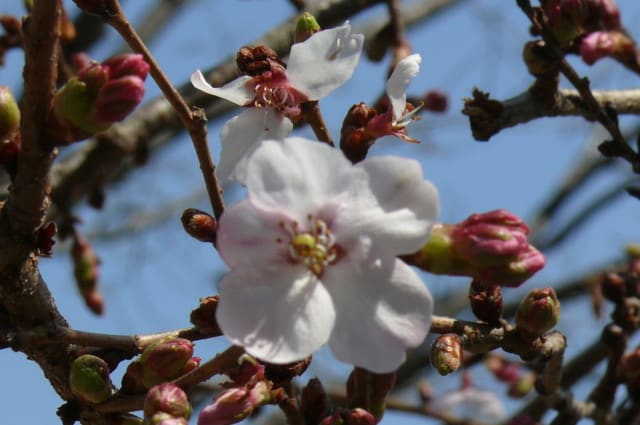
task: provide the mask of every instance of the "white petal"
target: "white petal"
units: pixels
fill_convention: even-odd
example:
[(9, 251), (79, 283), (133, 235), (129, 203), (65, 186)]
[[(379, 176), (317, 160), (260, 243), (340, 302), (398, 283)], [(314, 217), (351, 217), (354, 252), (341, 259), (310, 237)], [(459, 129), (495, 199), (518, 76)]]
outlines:
[(435, 410), (450, 413), (462, 419), (473, 419), (485, 423), (498, 423), (505, 419), (506, 412), (500, 400), (495, 393), (487, 391), (483, 391), (477, 388), (471, 387), (456, 391), (451, 392), (445, 395), (431, 403), (431, 407)]
[(249, 76), (241, 76), (228, 83), (222, 87), (218, 88), (212, 86), (208, 83), (200, 70), (196, 70), (191, 76), (191, 83), (195, 88), (208, 94), (222, 98), (241, 106), (245, 106), (252, 102), (255, 97), (255, 93), (246, 84), (253, 78)]
[(415, 160), (390, 156), (369, 158), (354, 167), (360, 172), (350, 187), (349, 201), (344, 207), (333, 226), (338, 243), (344, 243), (361, 235), (369, 236), (377, 248), (393, 255), (407, 254), (417, 251), (427, 241), (430, 229), (439, 213), (439, 199), (437, 190), (433, 184), (423, 178), (421, 165)]
[(289, 137), (282, 142), (264, 141), (251, 157), (247, 169), (247, 184), (250, 200), (262, 208), (267, 209), (285, 210), (300, 220), (306, 220), (307, 214), (314, 214), (316, 218), (322, 218), (326, 221), (330, 220), (338, 205), (345, 200), (346, 188), (354, 170), (351, 164), (340, 151), (320, 143), (297, 137)]
[(401, 60), (396, 66), (387, 82), (386, 91), (392, 106), (394, 122), (399, 120), (406, 108), (406, 91), (409, 84), (413, 78), (415, 78), (419, 71), (419, 65), (421, 62), (421, 56), (418, 54), (413, 54)]
[(229, 268), (247, 267), (264, 269), (290, 266), (288, 247), (277, 240), (280, 238), (286, 240), (286, 235), (278, 223), (291, 221), (284, 211), (265, 211), (258, 208), (249, 201), (244, 200), (226, 209), (220, 220), (217, 236), (217, 247), (223, 259)]
[(400, 260), (393, 258), (387, 258), (367, 264), (344, 260), (328, 268), (323, 281), (334, 302), (336, 313), (336, 323), (329, 342), (331, 348), (337, 358), (343, 361), (377, 373), (387, 373), (395, 370), (404, 362), (407, 348), (419, 345), (424, 339), (430, 327), (433, 310), (433, 301), (429, 291), (414, 271)]
[(342, 26), (318, 32), (302, 43), (297, 43), (292, 46), (286, 72), (289, 82), (297, 89), (304, 94), (311, 100), (321, 99), (350, 79), (358, 63), (362, 49), (364, 38), (363, 34), (351, 34), (351, 25), (347, 22)]
[(293, 130), (293, 123), (288, 119), (271, 108), (247, 108), (242, 113), (226, 122), (220, 133), (222, 150), (217, 171), (218, 177), (223, 181), (232, 178), (244, 184), (246, 177), (246, 165), (249, 156), (258, 146), (261, 141), (267, 139), (282, 140)]
[(332, 302), (326, 290), (306, 268), (292, 266), (285, 268), (281, 268), (277, 274), (254, 268), (234, 269), (223, 278), (219, 284), (220, 299), (217, 310), (216, 318), (224, 334), (232, 343), (243, 346), (249, 354), (271, 363), (286, 363), (300, 360), (310, 355), (327, 341), (335, 321), (335, 314)]

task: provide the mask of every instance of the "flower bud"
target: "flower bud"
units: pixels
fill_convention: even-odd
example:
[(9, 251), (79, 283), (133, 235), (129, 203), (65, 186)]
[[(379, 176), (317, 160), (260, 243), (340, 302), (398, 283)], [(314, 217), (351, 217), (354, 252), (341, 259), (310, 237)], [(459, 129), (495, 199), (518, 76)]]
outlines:
[(536, 375), (533, 373), (524, 373), (516, 380), (511, 384), (508, 390), (508, 395), (514, 398), (522, 398), (526, 396), (531, 392), (534, 387), (536, 379)]
[(445, 334), (439, 336), (433, 343), (431, 349), (431, 363), (441, 376), (447, 375), (458, 370), (462, 363), (463, 355), (462, 343), (459, 336), (455, 334)]
[(449, 103), (447, 94), (445, 92), (435, 89), (437, 90), (430, 90), (424, 95), (422, 99), (423, 105), (424, 110), (440, 113), (445, 112), (448, 108), (448, 103)]
[(95, 101), (94, 108), (94, 115), (97, 120), (103, 122), (111, 123), (121, 121), (134, 110), (137, 105), (141, 102), (145, 92), (144, 85), (144, 80), (136, 76), (125, 76), (116, 79), (112, 79), (103, 86)]
[(301, 411), (305, 419), (305, 423), (313, 425), (319, 423), (326, 415), (328, 408), (328, 396), (320, 380), (313, 377), (303, 389), (301, 396)]
[(165, 412), (158, 412), (151, 416), (145, 419), (145, 425), (188, 425), (188, 420), (183, 417), (175, 417)]
[(615, 303), (621, 303), (626, 295), (626, 283), (624, 278), (618, 273), (609, 272), (604, 274), (601, 278), (601, 287), (602, 295), (609, 300)]
[(130, 394), (142, 393), (147, 389), (144, 385), (142, 375), (143, 377), (143, 368), (141, 364), (137, 359), (129, 364), (126, 371), (122, 378), (120, 391), (123, 393)]
[(585, 1), (579, 0), (548, 0), (543, 3), (543, 9), (547, 18), (547, 26), (560, 46), (565, 47), (569, 46), (573, 40), (584, 32), (583, 25), (587, 13)]
[(490, 372), (500, 381), (510, 383), (516, 383), (521, 377), (521, 373), (520, 369), (516, 364), (512, 363), (497, 355), (489, 355), (485, 360), (485, 365)]
[(541, 336), (557, 324), (560, 316), (560, 303), (555, 292), (552, 288), (545, 288), (543, 289), (535, 289), (528, 294), (521, 302), (516, 313), (516, 326), (519, 331), (526, 336), (533, 337)]
[(378, 422), (374, 416), (369, 412), (361, 408), (355, 408), (346, 413), (346, 425), (374, 425)]
[(86, 354), (76, 358), (71, 365), (69, 381), (72, 393), (82, 401), (90, 403), (100, 403), (109, 398), (112, 392), (112, 385), (109, 374), (110, 372), (109, 367), (103, 359), (94, 355)]
[(319, 425), (345, 425), (345, 422), (340, 412), (338, 411), (331, 415), (326, 417), (321, 421)]
[(216, 219), (207, 213), (193, 208), (187, 208), (182, 215), (181, 220), (184, 230), (191, 236), (200, 241), (215, 243), (216, 239), (218, 225)]
[(145, 387), (149, 388), (162, 382), (168, 381), (178, 377), (187, 363), (192, 358), (193, 352), (193, 343), (187, 339), (179, 338), (173, 338), (153, 344), (146, 348), (142, 354), (139, 360), (142, 366), (142, 377)]
[(198, 419), (198, 425), (215, 425), (230, 424), (238, 422), (247, 417), (258, 407), (272, 401), (273, 397), (271, 390), (271, 384), (267, 381), (260, 381), (251, 387), (246, 386), (232, 389), (223, 392), (215, 399), (213, 403), (203, 408)]
[(100, 260), (90, 244), (84, 237), (78, 234), (74, 234), (73, 242), (71, 251), (74, 268), (74, 275), (78, 289), (86, 304), (93, 313), (98, 314), (102, 314), (104, 306), (103, 301), (98, 285), (99, 268)]
[(321, 28), (314, 16), (307, 12), (304, 12), (298, 19), (294, 35), (294, 43), (300, 43), (306, 40), (314, 34), (320, 31)]
[(485, 283), (475, 279), (471, 283), (468, 296), (471, 308), (477, 318), (488, 323), (497, 323), (502, 316), (502, 296), (500, 286)]
[(130, 76), (134, 76), (144, 81), (149, 73), (150, 67), (141, 54), (129, 54), (125, 53), (111, 57), (102, 63), (102, 66), (108, 70), (108, 78), (111, 80)]
[(637, 53), (634, 41), (624, 34), (618, 31), (595, 31), (583, 38), (580, 44), (580, 54), (584, 62), (591, 65), (600, 59), (608, 56), (613, 58), (622, 63), (637, 62)]
[(184, 391), (176, 385), (171, 383), (162, 383), (149, 389), (146, 396), (144, 404), (144, 413), (145, 417), (150, 417), (154, 415), (158, 412), (164, 412), (174, 417), (181, 417), (188, 419), (191, 414), (191, 407), (189, 403), (188, 397)]
[(100, 17), (108, 17), (114, 14), (115, 12), (110, 10), (107, 5), (107, 0), (73, 0), (76, 5), (84, 12), (90, 14), (96, 15)]
[(622, 358), (620, 364), (621, 375), (627, 387), (628, 392), (632, 399), (637, 401), (640, 397), (640, 347), (638, 347), (630, 352), (625, 354)]
[(66, 123), (80, 134), (76, 136), (77, 141), (89, 135), (101, 132), (105, 130), (109, 127), (110, 123), (100, 122), (95, 121), (91, 116), (91, 109), (93, 100), (90, 95), (86, 83), (72, 77), (56, 94), (54, 100), (54, 111), (58, 119)]
[(20, 111), (16, 101), (11, 91), (8, 87), (0, 85), (0, 142), (11, 137), (14, 132), (18, 131), (20, 124)]
[(428, 242), (419, 252), (403, 257), (404, 260), (425, 270), (437, 274), (468, 276), (485, 282), (503, 286), (518, 286), (542, 268), (545, 262), (544, 256), (527, 241), (529, 229), (518, 217), (504, 210), (497, 210), (486, 213), (472, 215), (464, 221), (455, 225), (437, 224), (433, 226)]

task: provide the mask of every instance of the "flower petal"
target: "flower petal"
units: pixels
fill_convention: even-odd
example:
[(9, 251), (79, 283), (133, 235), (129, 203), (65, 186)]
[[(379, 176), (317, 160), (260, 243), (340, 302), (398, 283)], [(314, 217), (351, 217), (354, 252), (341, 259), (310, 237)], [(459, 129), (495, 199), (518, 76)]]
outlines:
[(452, 414), (462, 419), (473, 419), (485, 423), (498, 423), (503, 421), (506, 416), (506, 412), (500, 400), (494, 392), (484, 391), (474, 387), (464, 388), (464, 389), (451, 392), (433, 401), (430, 405), (434, 410)]
[(212, 86), (208, 83), (200, 70), (196, 70), (191, 76), (190, 81), (195, 88), (208, 94), (222, 98), (241, 106), (247, 105), (253, 101), (255, 97), (255, 93), (246, 85), (253, 78), (249, 76), (241, 76), (228, 83), (222, 87), (218, 88)]
[(403, 262), (395, 258), (390, 257), (364, 266), (358, 261), (343, 261), (327, 269), (323, 282), (333, 299), (336, 311), (336, 320), (329, 344), (336, 357), (341, 360), (377, 373), (385, 373), (393, 371), (399, 367), (406, 358), (406, 348), (418, 346), (424, 339), (430, 327), (433, 310), (433, 301), (429, 291), (414, 271)]
[(220, 219), (217, 237), (217, 247), (223, 259), (229, 268), (244, 267), (254, 268), (258, 267), (262, 269), (269, 268), (289, 267), (291, 263), (289, 261), (288, 246), (284, 246), (277, 241), (284, 236), (280, 222), (291, 222), (291, 218), (287, 216), (285, 211), (266, 211), (256, 207), (249, 200), (244, 200), (227, 208)]
[(364, 39), (363, 34), (351, 34), (351, 27), (348, 22), (339, 27), (318, 32), (302, 43), (297, 43), (292, 46), (286, 72), (290, 84), (304, 94), (311, 100), (321, 99), (350, 79), (359, 61)]
[(296, 137), (289, 137), (282, 142), (266, 141), (255, 151), (248, 164), (246, 182), (249, 192), (249, 197), (253, 203), (265, 209), (285, 210), (300, 221), (306, 221), (309, 213), (329, 221), (333, 218), (331, 214), (344, 199), (349, 182), (352, 177), (354, 170), (351, 164), (340, 151), (323, 144)]
[(406, 108), (406, 91), (409, 84), (413, 78), (415, 78), (419, 71), (419, 65), (421, 62), (421, 56), (418, 54), (413, 54), (404, 58), (397, 64), (387, 82), (386, 91), (392, 106), (394, 122), (398, 121), (402, 116)]
[(222, 150), (220, 156), (220, 160), (217, 171), (219, 178), (223, 181), (231, 179), (244, 183), (246, 178), (247, 159), (258, 146), (262, 140), (269, 139), (282, 140), (293, 130), (293, 123), (288, 119), (271, 108), (247, 108), (242, 113), (226, 122), (220, 133)]
[(286, 363), (300, 360), (310, 355), (328, 340), (335, 321), (335, 312), (329, 294), (317, 278), (304, 267), (291, 265), (273, 273), (255, 268), (237, 268), (225, 275), (218, 285), (220, 296), (216, 318), (224, 334), (232, 343), (243, 346), (249, 354), (271, 363)]
[(349, 244), (348, 241), (363, 235), (370, 237), (378, 248), (393, 255), (409, 254), (416, 251), (426, 243), (431, 228), (439, 211), (439, 199), (437, 190), (432, 183), (423, 179), (421, 165), (415, 160), (390, 156), (369, 158), (355, 166), (362, 172), (353, 181), (350, 188), (349, 201), (341, 211), (332, 228), (339, 243)]

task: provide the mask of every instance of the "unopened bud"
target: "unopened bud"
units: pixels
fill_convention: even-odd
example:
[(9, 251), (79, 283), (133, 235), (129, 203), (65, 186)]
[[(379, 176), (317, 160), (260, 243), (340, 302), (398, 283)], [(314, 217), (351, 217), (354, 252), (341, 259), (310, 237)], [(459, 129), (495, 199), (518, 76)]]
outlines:
[(74, 268), (74, 275), (78, 289), (86, 304), (94, 314), (102, 314), (103, 310), (103, 302), (98, 285), (99, 268), (100, 260), (90, 244), (83, 236), (75, 233), (71, 251)]
[(445, 334), (439, 336), (433, 343), (431, 349), (431, 363), (441, 376), (447, 375), (458, 370), (462, 363), (463, 355), (462, 344), (459, 336), (455, 334)]
[(585, 2), (578, 0), (548, 0), (543, 3), (543, 9), (547, 18), (547, 26), (560, 46), (565, 47), (569, 46), (573, 40), (584, 32), (583, 25), (587, 11)]
[(198, 307), (191, 312), (190, 317), (190, 322), (195, 326), (204, 332), (221, 334), (219, 326), (215, 317), (219, 300), (219, 296), (209, 296), (201, 299)]
[[(271, 384), (267, 381), (259, 381), (251, 387), (246, 387), (234, 388), (223, 392), (215, 399), (213, 403), (207, 406), (202, 410), (198, 419), (198, 425), (215, 425), (236, 423), (249, 416), (256, 408), (274, 400), (274, 395), (271, 390)], [(280, 392), (278, 397), (282, 397)]]
[(320, 31), (321, 28), (314, 16), (307, 12), (305, 12), (298, 19), (294, 35), (294, 43), (300, 43), (306, 40), (314, 34)]
[(494, 284), (490, 284), (474, 279), (470, 286), (468, 296), (471, 308), (477, 318), (488, 323), (495, 323), (499, 321), (502, 316), (502, 295), (500, 286)]
[(122, 378), (121, 387), (120, 392), (128, 394), (134, 394), (143, 392), (147, 389), (144, 385), (143, 380), (143, 368), (141, 364), (137, 359), (129, 364), (126, 371)]
[(375, 417), (371, 413), (364, 409), (360, 408), (355, 408), (346, 413), (346, 425), (374, 425), (378, 422)]
[(552, 288), (546, 288), (542, 289), (535, 289), (528, 294), (521, 302), (517, 310), (515, 319), (517, 328), (520, 332), (526, 336), (533, 337), (541, 336), (557, 324), (560, 316), (560, 303), (555, 292)]
[(100, 17), (108, 17), (116, 13), (108, 8), (106, 0), (73, 0), (76, 5), (84, 12), (90, 14), (96, 15)]
[(637, 53), (635, 44), (633, 40), (623, 33), (618, 31), (596, 31), (583, 38), (580, 44), (580, 54), (584, 62), (591, 65), (600, 59), (608, 56), (614, 58), (620, 62), (625, 63), (637, 61)]
[(192, 208), (187, 208), (182, 215), (181, 220), (184, 230), (191, 236), (200, 241), (205, 242), (215, 243), (216, 239), (218, 225), (216, 219), (204, 211)]
[(440, 113), (447, 111), (449, 101), (446, 93), (440, 90), (435, 90), (430, 90), (424, 95), (422, 100), (423, 104), (423, 109), (428, 111)]
[(95, 101), (94, 108), (95, 118), (100, 121), (110, 123), (117, 122), (122, 120), (131, 113), (142, 100), (145, 92), (144, 85), (144, 80), (136, 76), (125, 76), (111, 80), (104, 85)]
[(143, 371), (142, 375), (144, 385), (148, 388), (163, 382), (174, 379), (180, 375), (188, 361), (192, 358), (193, 352), (193, 343), (187, 339), (179, 338), (175, 338), (158, 342), (146, 348), (138, 361), (142, 364)]
[(110, 372), (109, 367), (103, 359), (94, 355), (86, 354), (76, 358), (71, 365), (69, 381), (72, 393), (82, 401), (90, 403), (100, 403), (109, 398), (112, 392), (112, 384), (109, 375)]
[(517, 380), (512, 383), (508, 390), (508, 395), (514, 398), (522, 398), (526, 396), (531, 392), (534, 387), (536, 379), (536, 375), (533, 373), (527, 373), (521, 375)]
[(305, 419), (305, 423), (310, 424), (318, 424), (326, 415), (328, 408), (328, 396), (320, 380), (313, 377), (303, 389), (301, 396), (301, 411)]
[(537, 249), (528, 243), (528, 228), (521, 219), (505, 210), (497, 210), (486, 213), (472, 215), (462, 222), (454, 225), (444, 224), (433, 225), (427, 244), (419, 251), (411, 255), (403, 256), (404, 260), (425, 270), (433, 273), (473, 277), (478, 280), (503, 286), (519, 286), (544, 266), (545, 258)]
[(145, 419), (145, 425), (188, 425), (188, 420), (183, 417), (175, 417), (165, 412), (158, 412), (153, 415)]
[(16, 101), (10, 89), (5, 86), (0, 86), (0, 142), (11, 137), (13, 133), (19, 129), (20, 123), (20, 111)]
[(108, 75), (109, 79), (114, 79), (131, 76), (137, 77), (144, 81), (149, 73), (150, 67), (141, 54), (126, 54), (126, 53), (111, 57), (102, 63), (102, 66), (108, 70)]
[(164, 412), (174, 417), (182, 417), (188, 419), (191, 414), (191, 407), (189, 403), (188, 397), (184, 391), (176, 385), (171, 383), (162, 383), (149, 389), (146, 396), (144, 404), (144, 413), (145, 417), (150, 417), (154, 415), (158, 412)]
[(624, 279), (619, 273), (608, 272), (603, 275), (601, 279), (601, 287), (602, 295), (609, 300), (615, 303), (621, 303), (626, 295), (626, 284)]
[(335, 412), (334, 414), (326, 417), (321, 421), (319, 425), (344, 425), (346, 424), (340, 412)]

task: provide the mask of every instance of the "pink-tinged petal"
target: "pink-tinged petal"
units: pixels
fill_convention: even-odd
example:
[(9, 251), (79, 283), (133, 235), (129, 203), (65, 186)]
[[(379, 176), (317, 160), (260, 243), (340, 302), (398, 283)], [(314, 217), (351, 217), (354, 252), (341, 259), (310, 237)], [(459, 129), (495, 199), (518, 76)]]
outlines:
[(450, 413), (461, 419), (473, 419), (485, 423), (498, 423), (504, 420), (506, 416), (506, 412), (500, 400), (495, 393), (488, 391), (484, 391), (474, 387), (471, 387), (460, 390), (451, 392), (445, 395), (431, 403), (431, 407), (435, 410)]
[(363, 34), (351, 34), (351, 25), (347, 22), (342, 26), (318, 32), (305, 41), (292, 46), (286, 72), (290, 84), (304, 94), (311, 100), (321, 99), (350, 79), (358, 63), (363, 46), (364, 38)]
[(248, 86), (248, 82), (252, 80), (252, 77), (246, 76), (241, 76), (228, 83), (222, 87), (217, 88), (212, 86), (208, 83), (200, 70), (196, 70), (191, 76), (190, 80), (193, 86), (197, 89), (211, 95), (225, 99), (240, 106), (244, 106), (249, 104), (255, 99), (255, 93)]
[[(291, 223), (291, 219), (284, 210), (278, 211), (274, 210), (266, 211), (258, 208), (249, 201), (244, 200), (226, 209), (220, 220), (217, 235), (217, 247), (223, 259), (229, 268), (256, 267), (263, 269), (268, 268), (276, 269), (290, 266), (288, 248), (286, 235), (280, 226), (281, 222)], [(281, 238), (283, 242), (278, 242)]]
[(413, 253), (419, 249), (426, 243), (431, 228), (439, 212), (439, 198), (437, 190), (431, 182), (424, 180), (420, 164), (414, 160), (390, 156), (369, 158), (355, 166), (361, 171), (351, 184), (348, 204), (344, 206), (332, 228), (339, 243), (346, 243), (359, 235), (367, 235), (378, 248), (393, 255)]
[(402, 116), (406, 108), (406, 91), (409, 84), (417, 75), (419, 71), (419, 66), (421, 62), (421, 56), (418, 54), (412, 54), (401, 60), (396, 66), (387, 82), (386, 89), (387, 95), (391, 103), (393, 112), (393, 118), (394, 122), (399, 120)]
[(424, 339), (430, 327), (433, 310), (433, 301), (429, 291), (414, 271), (400, 260), (391, 257), (374, 261), (352, 261), (347, 257), (327, 270), (323, 280), (334, 302), (336, 311), (336, 322), (329, 343), (332, 350), (338, 359), (377, 373), (385, 373), (393, 371), (399, 367), (406, 358), (406, 348), (418, 346)]
[(217, 310), (217, 321), (226, 337), (233, 343), (242, 346), (249, 354), (268, 362), (281, 364), (300, 360), (310, 355), (328, 340), (335, 321), (335, 313), (332, 300), (325, 288), (304, 266), (283, 267), (275, 273), (257, 268), (237, 268), (225, 275), (218, 285), (220, 298)]
[(306, 222), (308, 214), (312, 214), (317, 218), (323, 218), (327, 223), (332, 220), (337, 206), (345, 200), (346, 188), (353, 174), (352, 166), (339, 150), (300, 137), (289, 137), (282, 142), (274, 141), (264, 141), (251, 157), (248, 165), (246, 182), (249, 192), (249, 197), (253, 203), (263, 209), (286, 210), (300, 221)]
[(222, 181), (233, 179), (243, 184), (246, 178), (248, 157), (258, 146), (262, 140), (271, 139), (280, 140), (287, 136), (293, 129), (293, 124), (290, 120), (271, 108), (247, 108), (242, 113), (226, 122), (220, 133), (221, 143), (222, 148), (217, 173)]

